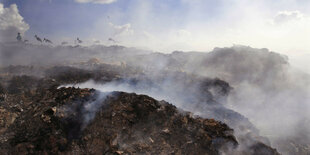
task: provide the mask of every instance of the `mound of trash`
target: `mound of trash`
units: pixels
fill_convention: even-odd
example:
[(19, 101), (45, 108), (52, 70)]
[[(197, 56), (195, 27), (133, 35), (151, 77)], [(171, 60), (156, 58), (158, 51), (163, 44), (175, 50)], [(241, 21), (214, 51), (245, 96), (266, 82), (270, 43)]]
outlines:
[[(22, 96), (24, 102), (18, 107), (12, 108), (4, 103), (12, 98), (8, 95), (1, 106), (0, 113), (1, 117), (0, 142), (0, 153), (5, 154), (115, 154), (218, 154), (221, 152), (237, 148), (238, 144), (233, 134), (233, 130), (225, 124), (212, 119), (204, 119), (178, 109), (174, 106), (164, 101), (157, 101), (150, 97), (143, 95), (138, 95), (131, 93), (117, 92), (105, 93), (90, 89), (66, 88), (51, 88), (40, 90), (29, 96)], [(270, 154), (278, 154), (275, 150), (261, 143), (258, 143), (249, 148), (250, 152), (258, 153), (266, 150)]]
[[(294, 138), (297, 141), (291, 141), (294, 137), (286, 141), (285, 136), (279, 142), (275, 143), (262, 135), (248, 115), (241, 114), (235, 107), (229, 104), (234, 94), (248, 91), (239, 87), (238, 81), (229, 81), (235, 77), (230, 75), (230, 68), (221, 65), (221, 59), (207, 58), (225, 54), (222, 58), (232, 51), (215, 51), (210, 53), (188, 52), (175, 52), (171, 54), (164, 54), (156, 53), (136, 55), (136, 53), (126, 55), (122, 52), (117, 54), (112, 49), (109, 56), (94, 50), (94, 53), (85, 52), (88, 48), (76, 47), (61, 47), (75, 51), (80, 50), (88, 56), (79, 58), (63, 57), (71, 60), (58, 59), (52, 63), (37, 63), (33, 62), (29, 65), (9, 63), (0, 67), (0, 154), (278, 154), (276, 150), (270, 147), (276, 147), (280, 152), (302, 153), (308, 153), (308, 145), (301, 145), (300, 139), (305, 139), (303, 143), (307, 144), (307, 136)], [(244, 102), (248, 105), (252, 103), (252, 99), (248, 102), (247, 97), (239, 97), (235, 103)], [(250, 70), (249, 74), (236, 74), (236, 76), (251, 75), (257, 70)], [(250, 79), (261, 86), (261, 80)], [(251, 78), (256, 76), (247, 76), (239, 79)], [(240, 68), (238, 64), (233, 68)], [(242, 52), (238, 55), (248, 54)], [(59, 88), (63, 85), (67, 88)], [(267, 68), (263, 67), (262, 72)]]

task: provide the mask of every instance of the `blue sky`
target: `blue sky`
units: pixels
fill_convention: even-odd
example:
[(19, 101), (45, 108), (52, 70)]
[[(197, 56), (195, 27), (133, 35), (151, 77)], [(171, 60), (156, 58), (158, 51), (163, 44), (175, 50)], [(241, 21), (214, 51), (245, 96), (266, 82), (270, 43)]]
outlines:
[[(183, 50), (199, 50), (206, 51), (211, 50), (216, 47), (230, 46), (234, 44), (241, 44), (261, 48), (265, 47), (275, 51), (287, 53), (293, 50), (307, 53), (310, 49), (310, 45), (308, 45), (310, 33), (308, 29), (310, 25), (309, 15), (310, 1), (306, 0), (193, 0), (84, 0), (85, 3), (78, 3), (83, 0), (0, 0), (6, 9), (12, 4), (16, 4), (20, 15), (24, 18), (25, 23), (29, 24), (29, 28), (26, 32), (24, 36), (33, 41), (33, 34), (50, 38), (56, 42), (67, 41), (71, 42), (78, 36), (90, 44), (96, 40), (100, 40), (103, 44), (108, 44), (108, 38), (113, 38), (120, 44), (128, 46), (135, 46), (164, 51)], [(107, 4), (91, 3), (95, 1), (99, 1), (104, 2), (109, 1), (112, 3)]]
[[(37, 43), (33, 36), (36, 34), (41, 37), (45, 37), (52, 40), (56, 44), (60, 44), (64, 41), (74, 45), (74, 40), (78, 37), (83, 40), (85, 46), (99, 43), (107, 45), (117, 44), (149, 49), (162, 52), (171, 52), (175, 50), (192, 51), (210, 51), (215, 47), (227, 47), (237, 44), (246, 45), (257, 48), (267, 48), (273, 51), (288, 55), (291, 61), (298, 66), (302, 66), (310, 71), (309, 63), (310, 59), (310, 0), (304, 0), (186, 0), (0, 0), (0, 41), (7, 39), (15, 40), (17, 32), (22, 32), (24, 38), (29, 40), (32, 43)], [(117, 42), (108, 41), (109, 37)]]
[(103, 16), (108, 15), (109, 10), (114, 9), (119, 9), (126, 10), (125, 6), (124, 8), (125, 2), (120, 5), (112, 4), (108, 5), (86, 4), (77, 3), (73, 1), (69, 0), (51, 0), (53, 1), (45, 0), (5, 0), (4, 2), (5, 6), (10, 6), (8, 5), (16, 3), (22, 16), (23, 16), (25, 21), (30, 25), (29, 33), (34, 33), (48, 35), (74, 35), (86, 35), (87, 29), (91, 28), (93, 23), (97, 20), (99, 16)]
[[(5, 0), (3, 1), (5, 8), (12, 4), (17, 4), (21, 16), (24, 17), (25, 22), (29, 24), (31, 28), (26, 32), (30, 35), (37, 34), (51, 36), (55, 37), (60, 35), (69, 36), (80, 36), (87, 37), (87, 34), (92, 33), (90, 30), (94, 28), (97, 23), (109, 17), (109, 21), (107, 20), (104, 22), (113, 22), (117, 25), (123, 25), (121, 24), (131, 23), (135, 28), (156, 31), (162, 31), (165, 29), (182, 28), (191, 17), (191, 20), (206, 20), (216, 18), (216, 14), (220, 14), (219, 9), (221, 1), (217, 0), (210, 0), (203, 3), (205, 11), (200, 14), (196, 14), (188, 18), (188, 16), (192, 10), (188, 3), (176, 0), (155, 0), (146, 2), (139, 0), (119, 0), (113, 3), (109, 4), (78, 3), (73, 0)], [(153, 25), (157, 22), (156, 26)]]

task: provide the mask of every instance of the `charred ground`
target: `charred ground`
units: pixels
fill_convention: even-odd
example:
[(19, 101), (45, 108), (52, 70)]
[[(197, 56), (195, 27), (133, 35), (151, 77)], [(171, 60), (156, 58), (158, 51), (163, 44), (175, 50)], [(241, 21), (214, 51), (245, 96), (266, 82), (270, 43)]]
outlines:
[[(83, 82), (91, 78), (103, 82), (121, 79), (124, 75), (121, 67), (111, 72), (108, 66), (97, 66), (96, 69), (77, 68), (65, 66), (57, 66), (41, 70), (43, 76), (33, 76), (22, 70), (17, 69), (8, 73), (6, 68), (2, 69), (1, 76), (0, 107), (1, 123), (0, 150), (1, 154), (64, 154), (68, 153), (81, 154), (196, 154), (219, 154), (226, 151), (235, 152), (239, 154), (278, 154), (275, 150), (257, 140), (244, 150), (234, 151), (240, 144), (235, 138), (233, 129), (225, 124), (211, 118), (205, 119), (183, 111), (164, 101), (159, 101), (147, 96), (121, 92), (113, 92), (106, 94), (104, 100), (97, 100), (102, 93), (93, 89), (57, 88), (63, 84)], [(208, 91), (212, 85), (229, 85), (223, 81), (216, 79), (202, 82), (204, 90), (208, 96)], [(95, 111), (84, 110), (90, 102), (98, 104)], [(231, 87), (224, 87), (228, 89), (218, 89), (222, 93), (227, 93)], [(88, 116), (90, 112), (94, 113), (94, 117)], [(9, 66), (16, 69), (22, 66)]]
[[(170, 143), (174, 150), (185, 151), (180, 142), (184, 137), (179, 137), (180, 141), (175, 143), (161, 135), (161, 129), (156, 126), (164, 127), (152, 122), (165, 122), (172, 134), (179, 135), (184, 132), (192, 138), (200, 135), (200, 129), (204, 128), (198, 120), (214, 119), (218, 127), (207, 130), (218, 131), (222, 139), (224, 135), (219, 127), (229, 131), (229, 135), (234, 137), (235, 143), (228, 138), (228, 145), (220, 140), (221, 149), (216, 145), (207, 143), (208, 148), (205, 152), (211, 151), (222, 152), (232, 154), (262, 154), (275, 153), (271, 147), (275, 147), (280, 152), (284, 154), (309, 154), (309, 108), (309, 76), (292, 70), (286, 57), (266, 49), (256, 49), (246, 46), (235, 46), (227, 48), (216, 48), (211, 52), (184, 52), (176, 51), (170, 54), (166, 54), (117, 46), (57, 46), (57, 47), (19, 43), (0, 43), (0, 82), (1, 146), (3, 153), (14, 154), (19, 145), (22, 150), (37, 153), (59, 151), (63, 153), (72, 151), (89, 153), (91, 145), (95, 146), (95, 142), (90, 145), (85, 139), (87, 131), (91, 136), (90, 141), (96, 138), (95, 134), (97, 129), (101, 136), (107, 133), (96, 128), (103, 122), (112, 124), (105, 130), (120, 136), (123, 129), (117, 127), (113, 128), (112, 121), (100, 116), (106, 116), (111, 113), (105, 110), (117, 111), (117, 105), (123, 105), (125, 117), (117, 117), (130, 132), (125, 131), (125, 135), (137, 130), (142, 131), (130, 138), (121, 137), (120, 145), (109, 145), (101, 140), (108, 140), (99, 136), (98, 145), (104, 144), (104, 151), (120, 153), (132, 153), (132, 145), (139, 140), (150, 139), (145, 143), (151, 148), (147, 151), (155, 153), (155, 146), (150, 146), (149, 142), (156, 144), (164, 141), (155, 141), (163, 138), (168, 145), (159, 146), (166, 151), (171, 150)], [(157, 102), (162, 99), (177, 107), (176, 112), (177, 117), (172, 117), (173, 111), (164, 111), (165, 119), (159, 116), (160, 112), (152, 112), (148, 105), (159, 105), (172, 109), (176, 108), (165, 102)], [(192, 112), (194, 116), (186, 119), (193, 119), (194, 124), (185, 124), (181, 121), (177, 128), (173, 128), (173, 122), (165, 120), (180, 120), (188, 115), (180, 109)], [(139, 114), (125, 108), (144, 110), (151, 114), (141, 118)], [(72, 86), (76, 88), (96, 88), (97, 90), (65, 88), (57, 89), (61, 86)], [(48, 143), (50, 135), (56, 134), (55, 143)], [(109, 86), (108, 92), (119, 91), (106, 96), (102, 95)], [(183, 126), (195, 126), (197, 130), (184, 129)], [(144, 126), (150, 133), (144, 131), (133, 124)], [(142, 103), (146, 98), (145, 105), (140, 108), (134, 104)], [(107, 97), (107, 102), (102, 102), (97, 98)], [(217, 142), (218, 137), (213, 137), (206, 131), (207, 135)], [(197, 141), (197, 146), (206, 145)], [(183, 141), (183, 145), (192, 145)], [(134, 151), (142, 152), (135, 147)], [(134, 92), (141, 95), (136, 95), (129, 92)], [(140, 135), (151, 136), (146, 138)], [(196, 150), (205, 149), (196, 147)], [(151, 118), (155, 119), (147, 123)], [(108, 107), (105, 105), (116, 105)]]

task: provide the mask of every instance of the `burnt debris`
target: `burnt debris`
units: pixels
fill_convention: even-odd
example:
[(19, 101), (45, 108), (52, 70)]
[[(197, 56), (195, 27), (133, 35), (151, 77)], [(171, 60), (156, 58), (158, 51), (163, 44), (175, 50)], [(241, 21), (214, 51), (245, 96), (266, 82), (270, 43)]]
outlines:
[[(281, 69), (281, 64), (271, 63), (281, 58), (276, 55), (269, 57), (268, 52), (262, 55), (270, 58), (260, 70), (245, 70), (243, 63), (239, 64), (225, 65), (222, 58), (237, 60), (247, 53), (226, 51), (221, 53), (216, 50), (210, 53), (188, 52), (174, 52), (170, 54), (154, 53), (121, 46), (104, 46), (98, 45), (89, 47), (79, 46), (54, 46), (15, 43), (9, 44), (0, 44), (1, 48), (0, 77), (0, 154), (109, 154), (190, 154), (194, 152), (198, 154), (279, 154), (271, 146), (291, 154), (307, 154), (309, 149), (306, 131), (302, 131), (309, 122), (298, 125), (302, 137), (285, 137), (276, 143), (260, 136), (259, 130), (252, 124), (248, 118), (235, 111), (227, 104), (231, 99), (231, 94), (238, 93), (238, 80), (247, 80), (259, 86), (266, 86), (266, 91), (273, 87), (273, 80), (269, 83), (256, 78), (255, 74), (263, 75), (267, 64)], [(113, 88), (125, 86), (126, 89), (117, 90), (107, 93), (101, 92), (102, 86)], [(268, 74), (275, 79), (283, 74)], [(260, 56), (254, 53), (253, 61)], [(122, 92), (122, 91), (139, 93), (140, 95)], [(91, 89), (95, 85), (99, 86), (97, 90)], [(212, 74), (217, 71), (222, 74)], [(235, 71), (239, 74), (229, 74)], [(84, 83), (83, 89), (78, 89)], [(237, 100), (243, 101), (242, 97)], [(89, 82), (93, 84), (88, 87)]]
[[(83, 121), (82, 116), (85, 109), (85, 105), (98, 97), (99, 92), (89, 89), (62, 88), (46, 90), (42, 98), (37, 98), (36, 103), (30, 104), (7, 128), (2, 136), (0, 152), (4, 154), (9, 154), (22, 153), (27, 154), (31, 153), (42, 154), (46, 153), (51, 154), (67, 153), (90, 154), (158, 154), (162, 153), (167, 154), (190, 154), (195, 151), (198, 154), (219, 154), (220, 149), (226, 149), (229, 147), (236, 148), (238, 144), (233, 135), (233, 130), (226, 125), (213, 119), (204, 119), (193, 116), (189, 112), (180, 113), (175, 106), (163, 101), (159, 102), (147, 96), (117, 92), (112, 93), (108, 95), (104, 102), (96, 111), (95, 117), (91, 120), (87, 126), (83, 127)], [(254, 151), (268, 150), (276, 154), (276, 151), (266, 146), (255, 146)]]
[[(212, 119), (205, 119), (183, 111), (164, 101), (158, 101), (148, 96), (129, 93), (119, 92), (103, 93), (93, 89), (65, 88), (58, 88), (61, 84), (85, 81), (89, 78), (93, 77), (98, 72), (80, 69), (75, 69), (68, 67), (48, 68), (49, 74), (45, 74), (45, 77), (40, 77), (21, 75), (14, 75), (6, 74), (1, 76), (2, 96), (4, 96), (0, 103), (0, 154), (7, 154), (119, 154), (190, 154), (194, 152), (198, 154), (219, 154), (222, 152), (234, 150), (241, 152), (237, 149), (240, 144), (234, 136), (234, 132), (230, 127), (223, 123)], [(257, 141), (246, 148), (245, 155), (248, 151), (258, 153), (266, 151), (270, 154), (277, 154), (277, 151), (260, 142)], [(112, 80), (119, 75), (117, 74), (112, 74), (106, 77)], [(65, 77), (65, 73), (72, 76)]]

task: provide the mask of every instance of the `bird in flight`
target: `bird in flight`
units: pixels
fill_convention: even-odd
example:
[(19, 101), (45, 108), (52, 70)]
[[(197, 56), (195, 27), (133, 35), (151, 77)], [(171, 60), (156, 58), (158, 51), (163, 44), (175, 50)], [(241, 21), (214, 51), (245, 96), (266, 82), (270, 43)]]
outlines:
[(77, 39), (77, 43), (79, 44), (83, 42), (83, 41), (78, 38)]
[(42, 43), (42, 39), (40, 38), (36, 35), (35, 36), (36, 40)]
[(42, 41), (53, 44), (52, 41), (51, 41), (48, 39), (44, 38), (44, 40)]

